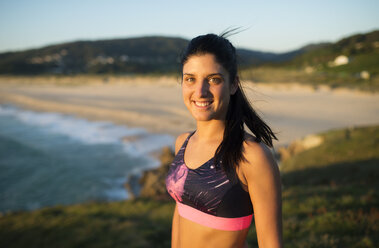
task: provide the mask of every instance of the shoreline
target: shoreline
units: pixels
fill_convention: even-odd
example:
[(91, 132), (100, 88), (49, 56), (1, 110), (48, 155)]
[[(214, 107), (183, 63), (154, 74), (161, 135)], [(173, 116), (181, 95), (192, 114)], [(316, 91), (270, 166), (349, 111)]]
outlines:
[[(129, 127), (141, 127), (152, 133), (163, 133), (175, 136), (196, 128), (195, 123), (182, 101), (180, 84), (174, 76), (154, 77), (90, 76), (86, 75), (69, 77), (44, 76), (28, 77), (10, 77), (0, 76), (0, 103), (10, 103), (22, 108), (36, 111), (55, 112), (72, 115), (91, 120), (108, 121)], [(243, 87), (247, 96), (254, 108), (279, 136), (279, 142), (275, 141), (274, 145), (278, 147), (287, 145), (291, 142), (310, 134), (333, 128), (379, 123), (379, 94), (347, 89), (332, 89), (327, 86), (314, 87), (309, 85), (300, 85), (295, 83), (275, 84), (243, 82)]]

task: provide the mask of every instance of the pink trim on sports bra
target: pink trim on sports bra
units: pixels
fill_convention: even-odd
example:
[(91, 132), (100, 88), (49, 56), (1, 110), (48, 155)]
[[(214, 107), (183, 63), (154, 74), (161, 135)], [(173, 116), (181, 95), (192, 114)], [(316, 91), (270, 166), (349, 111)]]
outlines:
[(203, 212), (196, 209), (187, 205), (181, 203), (177, 201), (176, 203), (178, 208), (179, 215), (189, 220), (202, 225), (212, 228), (220, 230), (231, 231), (236, 231), (245, 229), (249, 227), (252, 221), (253, 214), (247, 216), (234, 218), (217, 217)]

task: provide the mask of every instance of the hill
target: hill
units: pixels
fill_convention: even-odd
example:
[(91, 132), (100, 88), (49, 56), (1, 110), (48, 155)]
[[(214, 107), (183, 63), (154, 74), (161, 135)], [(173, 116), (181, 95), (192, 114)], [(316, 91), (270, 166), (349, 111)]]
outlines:
[(322, 84), (328, 85), (332, 87), (344, 87), (357, 89), (374, 92), (379, 90), (379, 30), (364, 34), (359, 34), (344, 38), (335, 43), (327, 43), (313, 44), (306, 46), (298, 51), (302, 51), (292, 58), (278, 63), (267, 63), (257, 66), (244, 68), (242, 71), (242, 78), (258, 82), (271, 82), (280, 83), (295, 82), (305, 84), (310, 84), (316, 86)]
[[(146, 73), (170, 73), (179, 71), (179, 57), (189, 41), (181, 38), (163, 37), (154, 36), (152, 37), (146, 37), (122, 39), (91, 41), (80, 41), (49, 46), (38, 49), (29, 50), (18, 52), (10, 52), (0, 54), (0, 74), (25, 75), (52, 74), (123, 74)], [(237, 49), (240, 64), (245, 67), (253, 65), (258, 65), (269, 62), (287, 61), (303, 51), (299, 50), (288, 53), (281, 54), (255, 51), (247, 49)]]
[[(298, 56), (288, 63), (289, 66), (304, 67), (310, 66), (322, 70), (320, 69), (331, 71), (340, 72), (344, 71), (352, 73), (359, 73), (364, 70), (368, 71), (372, 74), (379, 74), (379, 30), (365, 34), (358, 34), (342, 39), (336, 43), (326, 44), (320, 47), (315, 48)], [(347, 59), (343, 59), (344, 56)]]
[(0, 54), (0, 74), (7, 74), (26, 75), (31, 74), (72, 74), (95, 73), (126, 73), (167, 72), (176, 69), (177, 62), (179, 53), (186, 45), (188, 41), (180, 38), (154, 37), (107, 40), (93, 41), (81, 41), (49, 46), (41, 48), (19, 52), (6, 53)]

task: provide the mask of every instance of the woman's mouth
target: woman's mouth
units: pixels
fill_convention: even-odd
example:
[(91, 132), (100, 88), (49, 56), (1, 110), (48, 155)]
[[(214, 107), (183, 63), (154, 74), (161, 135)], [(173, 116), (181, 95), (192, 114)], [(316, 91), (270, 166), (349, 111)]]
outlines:
[(211, 103), (212, 105), (213, 101), (192, 101), (195, 105), (196, 107), (203, 108), (207, 108)]

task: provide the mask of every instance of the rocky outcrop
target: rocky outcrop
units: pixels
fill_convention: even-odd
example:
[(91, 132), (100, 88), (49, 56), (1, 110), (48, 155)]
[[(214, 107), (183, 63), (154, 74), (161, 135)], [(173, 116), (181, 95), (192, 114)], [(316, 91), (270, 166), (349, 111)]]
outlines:
[[(131, 198), (140, 197), (157, 199), (161, 200), (170, 198), (166, 190), (165, 182), (165, 178), (168, 172), (170, 165), (174, 158), (174, 152), (168, 147), (164, 147), (159, 157), (161, 164), (158, 168), (144, 171), (142, 175), (136, 183), (136, 176), (130, 176), (128, 181), (125, 186)], [(135, 186), (139, 184), (139, 187)]]
[(312, 135), (308, 135), (301, 139), (293, 141), (289, 146), (285, 147), (281, 147), (278, 149), (279, 157), (280, 155), (280, 160), (283, 161), (291, 157), (296, 154), (301, 152), (318, 146), (322, 144), (324, 140), (322, 136), (318, 135), (310, 134)]

